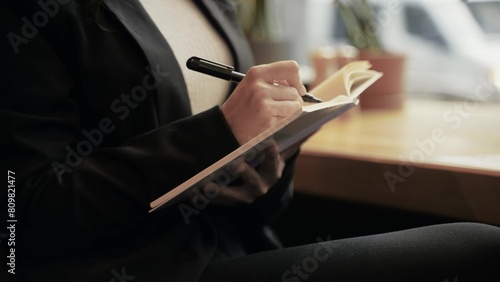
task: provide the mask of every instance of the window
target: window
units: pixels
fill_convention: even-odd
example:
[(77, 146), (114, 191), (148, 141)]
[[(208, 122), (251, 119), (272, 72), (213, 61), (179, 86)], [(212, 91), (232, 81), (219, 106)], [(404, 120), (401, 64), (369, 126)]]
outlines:
[(406, 5), (404, 9), (405, 11), (405, 23), (407, 31), (411, 34), (432, 42), (438, 46), (445, 48), (447, 47), (447, 44), (429, 15), (423, 8), (417, 5)]
[(485, 2), (477, 1), (472, 2), (468, 2), (468, 6), (471, 12), (485, 33), (490, 34), (500, 34), (500, 17), (499, 19), (500, 11), (500, 1), (483, 1)]

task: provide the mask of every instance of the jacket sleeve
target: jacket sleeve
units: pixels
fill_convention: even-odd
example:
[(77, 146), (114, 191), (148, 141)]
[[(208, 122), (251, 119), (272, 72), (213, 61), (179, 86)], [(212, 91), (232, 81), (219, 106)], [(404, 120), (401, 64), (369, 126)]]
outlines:
[[(67, 58), (61, 58), (60, 46), (54, 44), (54, 34), (46, 33), (41, 29), (34, 36), (18, 33), (25, 22), (22, 15), (11, 14), (1, 4), (0, 32), (7, 35), (0, 42), (0, 82), (3, 88), (0, 95), (0, 130), (2, 134), (0, 141), (0, 166), (3, 171), (14, 171), (16, 178), (16, 217), (19, 223), (17, 231), (19, 243), (28, 256), (43, 259), (80, 253), (89, 250), (103, 238), (113, 238), (147, 225), (151, 217), (148, 213), (150, 202), (237, 148), (238, 144), (218, 107), (213, 108), (194, 116), (178, 120), (140, 134), (120, 144), (107, 144), (105, 140), (122, 126), (119, 120), (104, 118), (95, 121), (95, 126), (90, 129), (82, 124), (94, 115), (84, 103), (78, 94), (79, 90), (89, 86), (81, 84), (74, 66), (69, 66)], [(274, 213), (290, 190), (291, 172), (273, 188), (272, 192), (254, 205), (262, 214), (263, 219)], [(1, 193), (2, 206), (6, 201), (6, 193)], [(292, 161), (286, 170), (292, 172)], [(249, 209), (253, 218), (255, 209)]]
[[(115, 125), (112, 120), (102, 119), (93, 130), (82, 129), (83, 110), (74, 97), (75, 88), (86, 86), (76, 84), (68, 69), (44, 35), (40, 33), (32, 38), (1, 36), (0, 67), (2, 91), (0, 95), (1, 169), (16, 172), (16, 217), (18, 221), (18, 240), (29, 255), (44, 258), (76, 253), (86, 250), (100, 238), (109, 238), (133, 229), (142, 224), (148, 215), (149, 202), (236, 148), (238, 144), (230, 130), (219, 108), (215, 107), (198, 115), (182, 119), (142, 134), (121, 144), (113, 146), (100, 145), (100, 139), (113, 129)], [(20, 18), (9, 13), (0, 6), (0, 34), (9, 34), (23, 24)], [(7, 202), (6, 193), (2, 193), (2, 205)]]

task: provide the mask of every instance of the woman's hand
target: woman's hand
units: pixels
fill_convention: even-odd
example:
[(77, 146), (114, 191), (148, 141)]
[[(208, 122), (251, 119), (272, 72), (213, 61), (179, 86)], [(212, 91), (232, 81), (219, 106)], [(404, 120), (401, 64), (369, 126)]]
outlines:
[(271, 127), (282, 119), (292, 114), (301, 109), (303, 102), (301, 96), (305, 94), (306, 90), (300, 79), (298, 64), (294, 61), (282, 61), (274, 63), (252, 67), (248, 72), (246, 76), (237, 87), (230, 97), (221, 107), (223, 113), (234, 135), (240, 144), (243, 144), (267, 129)]
[[(299, 68), (297, 63), (293, 61), (283, 61), (274, 63), (252, 67), (230, 97), (221, 107), (223, 113), (234, 135), (241, 145), (271, 127), (277, 122), (301, 109), (303, 102), (301, 95), (305, 94), (306, 90), (301, 81), (299, 74)], [(217, 196), (212, 199), (213, 203), (228, 205), (242, 203), (251, 203), (268, 192), (271, 187), (280, 179), (285, 166), (285, 160), (297, 150), (299, 145), (286, 151), (281, 157), (277, 144), (273, 143), (267, 148), (256, 162), (260, 164), (255, 168), (242, 160), (233, 171), (233, 175), (241, 178), (245, 184), (238, 186), (225, 186), (212, 182), (205, 184), (204, 191), (214, 191)]]
[(267, 148), (263, 153), (263, 159), (257, 169), (254, 168), (244, 161), (238, 164), (233, 174), (240, 177), (244, 182), (244, 184), (239, 186), (223, 186), (213, 182), (207, 183), (203, 189), (205, 191), (211, 191), (210, 194), (216, 195), (211, 201), (216, 204), (230, 205), (244, 203), (251, 203), (258, 198), (266, 194), (271, 187), (280, 179), (285, 166), (285, 164), (279, 153), (278, 146), (273, 141), (272, 145)]

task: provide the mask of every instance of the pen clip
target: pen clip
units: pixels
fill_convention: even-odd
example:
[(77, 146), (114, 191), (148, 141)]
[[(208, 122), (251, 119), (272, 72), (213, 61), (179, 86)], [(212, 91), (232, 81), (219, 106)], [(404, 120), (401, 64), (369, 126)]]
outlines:
[(212, 66), (224, 68), (230, 71), (233, 71), (235, 67), (227, 65), (220, 63), (208, 60), (196, 57), (197, 58), (201, 61), (209, 65), (214, 65)]
[(230, 72), (234, 70), (234, 67), (220, 63), (201, 58), (194, 56), (190, 58), (189, 58), (186, 64), (188, 68), (194, 70), (199, 71), (203, 71), (203, 69), (209, 69), (213, 71), (226, 71)]

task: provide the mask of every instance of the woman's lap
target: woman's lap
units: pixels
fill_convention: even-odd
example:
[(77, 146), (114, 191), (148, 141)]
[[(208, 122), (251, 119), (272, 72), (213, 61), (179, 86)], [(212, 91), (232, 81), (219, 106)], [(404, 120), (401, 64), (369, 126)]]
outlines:
[(199, 281), (205, 282), (216, 281), (250, 281), (254, 282), (279, 281), (297, 282), (302, 281), (407, 281), (500, 281), (500, 228), (476, 223), (453, 223), (406, 230), (382, 234), (331, 241), (319, 241), (319, 243), (270, 251), (251, 255), (219, 263), (209, 265)]

